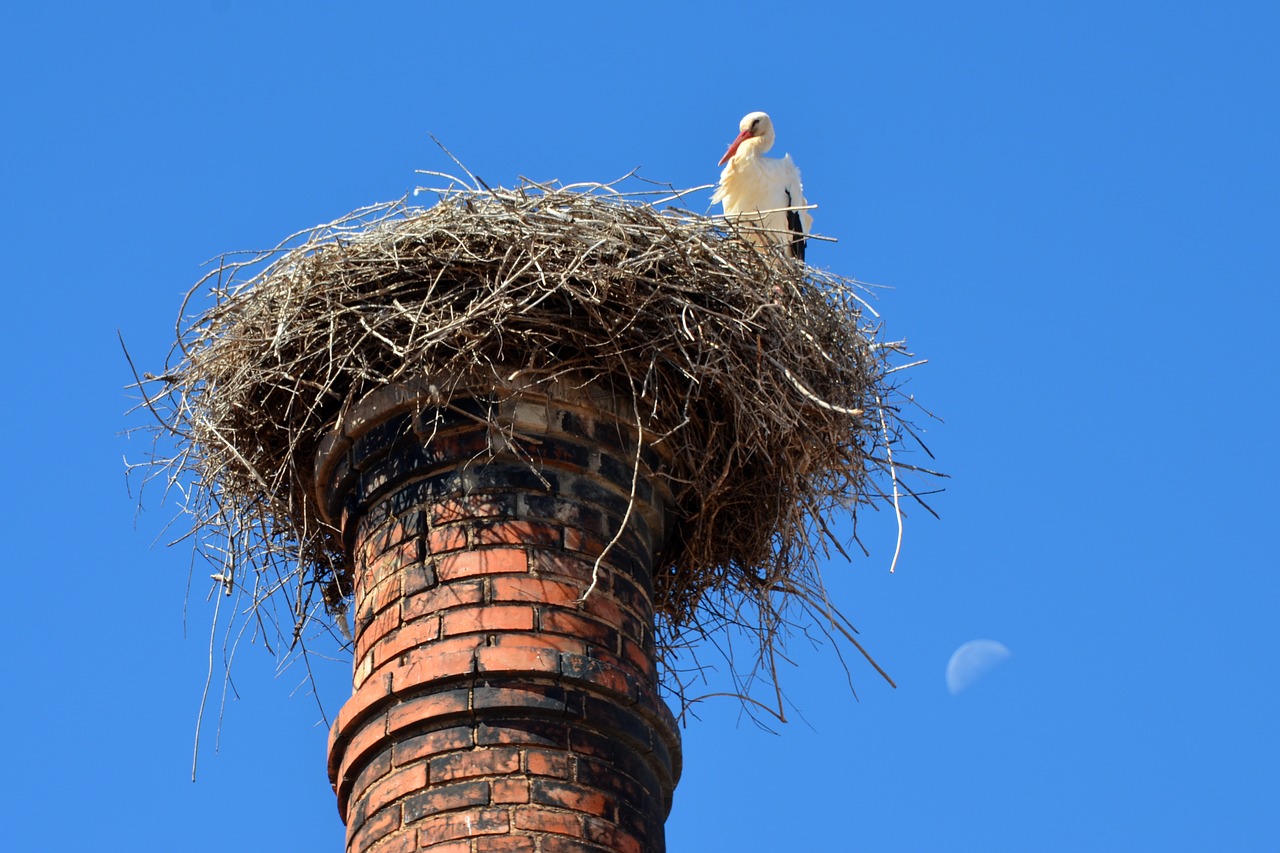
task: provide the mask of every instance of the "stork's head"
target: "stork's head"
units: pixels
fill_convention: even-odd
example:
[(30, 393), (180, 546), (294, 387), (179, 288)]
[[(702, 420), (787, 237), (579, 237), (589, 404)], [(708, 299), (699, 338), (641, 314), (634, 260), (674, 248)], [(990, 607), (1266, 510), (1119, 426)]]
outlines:
[(766, 113), (758, 111), (744, 116), (740, 123), (740, 132), (718, 164), (723, 165), (742, 149), (745, 156), (761, 155), (769, 150), (774, 145), (775, 135), (771, 119)]

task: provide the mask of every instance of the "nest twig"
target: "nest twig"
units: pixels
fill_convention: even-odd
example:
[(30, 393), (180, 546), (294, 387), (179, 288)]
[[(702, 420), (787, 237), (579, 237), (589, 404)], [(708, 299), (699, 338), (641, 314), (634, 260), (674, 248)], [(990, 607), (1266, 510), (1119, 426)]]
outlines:
[[(851, 640), (851, 631), (825, 599), (816, 565), (832, 538), (828, 517), (899, 497), (900, 473), (914, 469), (891, 450), (910, 435), (892, 373), (905, 354), (901, 343), (881, 341), (879, 322), (855, 282), (762, 250), (718, 221), (668, 206), (680, 193), (624, 192), (616, 185), (547, 186), (526, 181), (513, 190), (490, 190), (453, 181), (427, 209), (407, 199), (366, 208), (290, 239), (270, 252), (223, 257), (187, 299), (209, 290), (213, 305), (180, 321), (175, 351), (162, 377), (142, 380), (146, 405), (175, 442), (151, 460), (153, 471), (183, 489), (197, 540), (227, 590), (252, 586), (251, 601), (282, 600), (293, 624), (278, 627), (295, 642), (320, 611), (341, 612), (349, 585), (338, 537), (315, 506), (314, 450), (345, 408), (377, 387), (413, 379), (506, 374), (515, 371), (592, 373), (630, 394), (675, 463), (667, 475), (676, 502), (677, 529), (655, 572), (662, 648), (670, 651), (734, 625), (753, 636), (751, 651), (731, 653), (744, 696), (760, 674), (776, 683), (776, 662), (797, 608)], [(669, 666), (668, 686), (684, 697), (685, 679)]]

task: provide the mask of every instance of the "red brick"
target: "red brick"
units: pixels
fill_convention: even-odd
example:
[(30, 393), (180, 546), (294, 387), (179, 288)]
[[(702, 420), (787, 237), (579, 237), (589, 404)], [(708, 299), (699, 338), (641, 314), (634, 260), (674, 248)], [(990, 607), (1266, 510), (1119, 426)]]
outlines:
[(638, 615), (651, 613), (652, 605), (649, 593), (631, 578), (622, 573), (610, 573), (609, 592), (614, 600), (631, 612)]
[[(417, 833), (410, 829), (401, 829), (394, 832), (368, 849), (366, 853), (417, 853)], [(352, 848), (352, 853), (356, 853), (356, 848)]]
[(651, 629), (646, 626), (644, 620), (637, 616), (629, 610), (619, 610), (618, 615), (618, 621), (613, 623), (622, 629), (622, 637), (642, 644), (647, 642)]
[(398, 603), (402, 594), (400, 577), (393, 577), (385, 580), (375, 585), (368, 596), (364, 600), (369, 600), (375, 613), (385, 610), (388, 606)]
[(590, 756), (609, 762), (613, 760), (619, 749), (618, 741), (598, 733), (581, 727), (575, 727), (570, 730), (570, 751), (576, 755)]
[(629, 749), (616, 741), (613, 755), (603, 762), (580, 756), (577, 759), (577, 772), (576, 779), (582, 784), (610, 793), (617, 803), (647, 803), (652, 801), (651, 793), (646, 787), (623, 771), (618, 764), (625, 763), (628, 754), (635, 756)]
[(560, 547), (562, 542), (562, 533), (561, 528), (544, 523), (520, 520), (505, 520), (501, 521), (478, 523), (472, 526), (476, 546), (504, 544), (511, 545), (524, 545), (554, 548)]
[(352, 720), (365, 715), (373, 707), (386, 699), (392, 688), (390, 675), (382, 674), (370, 678), (352, 695), (339, 711), (337, 718), (330, 734), (331, 748), (333, 739), (339, 735), (347, 735)]
[(375, 669), (382, 667), (388, 661), (399, 657), (411, 649), (433, 643), (439, 638), (439, 620), (435, 617), (424, 617), (403, 625), (400, 629), (372, 647)]
[(403, 608), (403, 617), (406, 622), (447, 609), (462, 606), (482, 603), (485, 597), (483, 580), (477, 579), (468, 581), (458, 581), (433, 587), (411, 596), (405, 598)]
[(594, 558), (603, 553), (607, 543), (600, 537), (577, 528), (567, 527), (564, 531), (564, 547), (568, 550), (588, 554)]
[(490, 790), (489, 783), (484, 781), (470, 781), (430, 788), (407, 799), (403, 804), (403, 819), (406, 825), (445, 812), (490, 805)]
[(495, 605), (491, 604), (450, 610), (442, 615), (443, 636), (450, 637), (466, 633), (532, 631), (534, 626), (534, 611), (532, 607), (521, 605)]
[(540, 778), (532, 780), (530, 794), (531, 802), (602, 816), (611, 814), (610, 803), (603, 794), (596, 790), (588, 788), (566, 781)]
[(467, 547), (467, 527), (460, 525), (450, 525), (431, 529), (428, 533), (426, 542), (428, 551), (432, 554), (438, 554), (462, 549)]
[(482, 550), (453, 553), (439, 559), (437, 570), (441, 581), (451, 581), (459, 578), (508, 573), (526, 573), (528, 569), (528, 556), (522, 548), (490, 548)]
[(417, 824), (420, 842), (423, 847), (439, 842), (490, 834), (507, 833), (511, 829), (507, 809), (481, 808), (449, 813), (430, 818)]
[(491, 784), (492, 794), (492, 800), (494, 804), (516, 804), (529, 802), (529, 782), (521, 778), (494, 779)]
[(417, 845), (416, 833), (412, 829), (391, 834), (369, 849), (368, 853), (415, 853), (420, 849)]
[(654, 656), (646, 651), (636, 643), (624, 638), (622, 642), (622, 657), (625, 662), (635, 668), (648, 680), (652, 681), (656, 675), (656, 662)]
[[(648, 848), (635, 836), (604, 820), (587, 816), (583, 820), (586, 837), (612, 853), (641, 853)], [(662, 828), (659, 826), (652, 829), (661, 836)]]
[(452, 715), (470, 712), (470, 691), (464, 688), (439, 692), (405, 701), (389, 709), (386, 715), (386, 730), (389, 735), (395, 735), (406, 727)]
[(431, 759), (429, 772), (433, 783), (459, 779), (475, 778), (485, 776), (508, 775), (519, 771), (520, 759), (519, 751), (513, 748), (497, 747), (450, 754)]
[(541, 631), (570, 635), (610, 650), (616, 650), (618, 646), (618, 631), (598, 621), (558, 608), (549, 608), (542, 609), (540, 614), (539, 627)]
[(577, 585), (549, 579), (530, 576), (497, 576), (490, 579), (491, 591), (491, 600), (497, 602), (522, 601), (553, 605), (573, 605), (586, 589)]
[(401, 620), (400, 609), (395, 607), (382, 610), (370, 623), (367, 627), (358, 634), (356, 650), (357, 656), (362, 656), (379, 640), (398, 627)]
[[(386, 719), (385, 715), (379, 714), (348, 733), (350, 737), (343, 745), (341, 751), (336, 756), (341, 762), (336, 778), (341, 785), (349, 785), (353, 780), (350, 768), (362, 767), (369, 758), (384, 747)], [(335, 755), (331, 748), (330, 759), (332, 765)]]
[(536, 673), (559, 674), (560, 651), (547, 644), (531, 645), (519, 645), (509, 644), (501, 646), (486, 646), (476, 649), (475, 658), (477, 671), (483, 673)]
[(358, 773), (351, 787), (351, 800), (356, 801), (360, 800), (371, 785), (390, 772), (391, 768), (392, 750), (384, 749)]
[(566, 708), (566, 692), (556, 685), (517, 682), (495, 685), (484, 683), (474, 686), (472, 694), (472, 705), (478, 718), (490, 718), (507, 719), (513, 714), (521, 716), (531, 713), (544, 717), (562, 717), (567, 713), (580, 713), (581, 701), (572, 712)]
[(400, 812), (398, 808), (385, 810), (375, 815), (364, 823), (350, 838), (349, 850), (354, 851), (366, 850), (378, 841), (401, 826)]
[(361, 574), (371, 578), (376, 582), (379, 577), (374, 569), (376, 565), (376, 558), (381, 549), (377, 534), (365, 536), (357, 548), (355, 556), (358, 570)]
[(621, 628), (628, 622), (628, 618), (619, 603), (609, 595), (604, 593), (598, 588), (583, 602), (582, 607), (586, 614), (614, 627)]
[(508, 719), (479, 720), (476, 725), (476, 743), (481, 746), (500, 745), (518, 745), (547, 747), (568, 750), (569, 738), (569, 727), (566, 721), (554, 719), (531, 719), (521, 716)]
[(401, 544), (415, 535), (415, 531), (404, 524), (399, 518), (390, 520), (370, 533), (365, 534), (366, 552), (375, 556)]
[(652, 647), (652, 636), (653, 632), (651, 615), (642, 619), (631, 610), (620, 608), (618, 621), (614, 622), (607, 618), (602, 621), (618, 625), (624, 637), (632, 640), (646, 647)]
[(475, 671), (475, 649), (479, 642), (483, 642), (483, 636), (470, 635), (447, 639), (424, 646), (419, 646), (409, 650), (396, 662), (388, 665), (387, 670), (391, 673), (394, 691), (398, 693), (443, 679), (469, 675)]
[(499, 836), (498, 835), (480, 837), (475, 840), (475, 853), (532, 853), (536, 850), (534, 838), (530, 836), (514, 835)]
[(398, 741), (393, 748), (393, 759), (395, 764), (402, 765), (421, 758), (467, 749), (472, 749), (475, 745), (473, 729), (470, 725), (460, 725), (433, 731)]
[(630, 675), (617, 663), (618, 659), (609, 653), (592, 649), (592, 656), (568, 655), (561, 655), (561, 674), (564, 678), (582, 682), (586, 682), (614, 693), (625, 698), (628, 703), (634, 700), (640, 691), (640, 682), (634, 675)]
[(428, 853), (472, 853), (471, 840), (456, 840), (437, 844), (433, 844), (415, 849)]
[(617, 853), (614, 850), (574, 838), (558, 835), (547, 835), (540, 838), (541, 843), (540, 850), (544, 853)]
[(407, 795), (421, 790), (426, 786), (427, 778), (426, 762), (418, 762), (394, 771), (381, 779), (370, 788), (366, 795), (366, 808), (368, 813), (378, 812), (388, 804)]
[(527, 633), (499, 634), (491, 638), (485, 648), (492, 649), (509, 647), (514, 648), (544, 649), (554, 652), (564, 652), (574, 654), (586, 654), (586, 644), (580, 639), (566, 635)]
[[(578, 597), (587, 590), (592, 579), (594, 560), (558, 550), (534, 549), (530, 556), (531, 567), (535, 575), (541, 577), (568, 579), (579, 584), (581, 589)], [(565, 530), (566, 547), (571, 533), (575, 532), (571, 527)], [(605, 573), (605, 568), (601, 567), (600, 571)]]
[(570, 755), (562, 751), (546, 750), (530, 748), (526, 750), (525, 764), (527, 772), (534, 775), (568, 779), (573, 775), (573, 760)]
[(493, 518), (505, 515), (510, 512), (504, 501), (494, 496), (481, 494), (467, 496), (446, 498), (434, 504), (431, 510), (432, 524), (440, 525), (462, 520), (481, 518)]
[(386, 549), (382, 549), (376, 554), (366, 552), (368, 573), (375, 583), (394, 582), (398, 574), (404, 569), (422, 561), (423, 549), (421, 540), (415, 538)]
[(420, 562), (423, 557), (423, 549), (421, 540), (414, 538), (394, 546), (380, 554), (371, 563), (374, 573), (380, 582), (394, 582), (396, 575), (406, 568)]
[(584, 834), (580, 815), (573, 813), (551, 811), (542, 806), (526, 805), (516, 807), (512, 823), (518, 829), (552, 833), (582, 838)]
[(409, 596), (434, 584), (436, 579), (434, 569), (431, 565), (420, 564), (403, 569), (401, 576), (401, 587), (403, 596)]

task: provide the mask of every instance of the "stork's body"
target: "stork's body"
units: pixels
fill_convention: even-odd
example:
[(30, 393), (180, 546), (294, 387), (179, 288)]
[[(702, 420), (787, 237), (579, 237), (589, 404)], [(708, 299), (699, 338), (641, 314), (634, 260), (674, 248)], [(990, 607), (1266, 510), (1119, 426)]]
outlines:
[(740, 133), (719, 163), (724, 166), (712, 202), (722, 202), (726, 218), (735, 221), (748, 237), (763, 245), (785, 245), (792, 256), (803, 261), (805, 256), (806, 237), (812, 227), (812, 217), (807, 210), (796, 209), (806, 206), (799, 171), (788, 154), (781, 159), (762, 156), (774, 145), (775, 133), (769, 116), (762, 112), (752, 112), (740, 121)]

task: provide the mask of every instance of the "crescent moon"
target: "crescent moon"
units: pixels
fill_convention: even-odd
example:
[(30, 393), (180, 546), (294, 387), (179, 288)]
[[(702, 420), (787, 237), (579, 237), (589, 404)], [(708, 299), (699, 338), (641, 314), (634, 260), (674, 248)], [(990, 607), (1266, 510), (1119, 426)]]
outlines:
[(946, 669), (946, 681), (949, 692), (953, 695), (959, 694), (984, 674), (1011, 656), (1010, 650), (1000, 642), (987, 639), (976, 639), (963, 644), (952, 654)]

